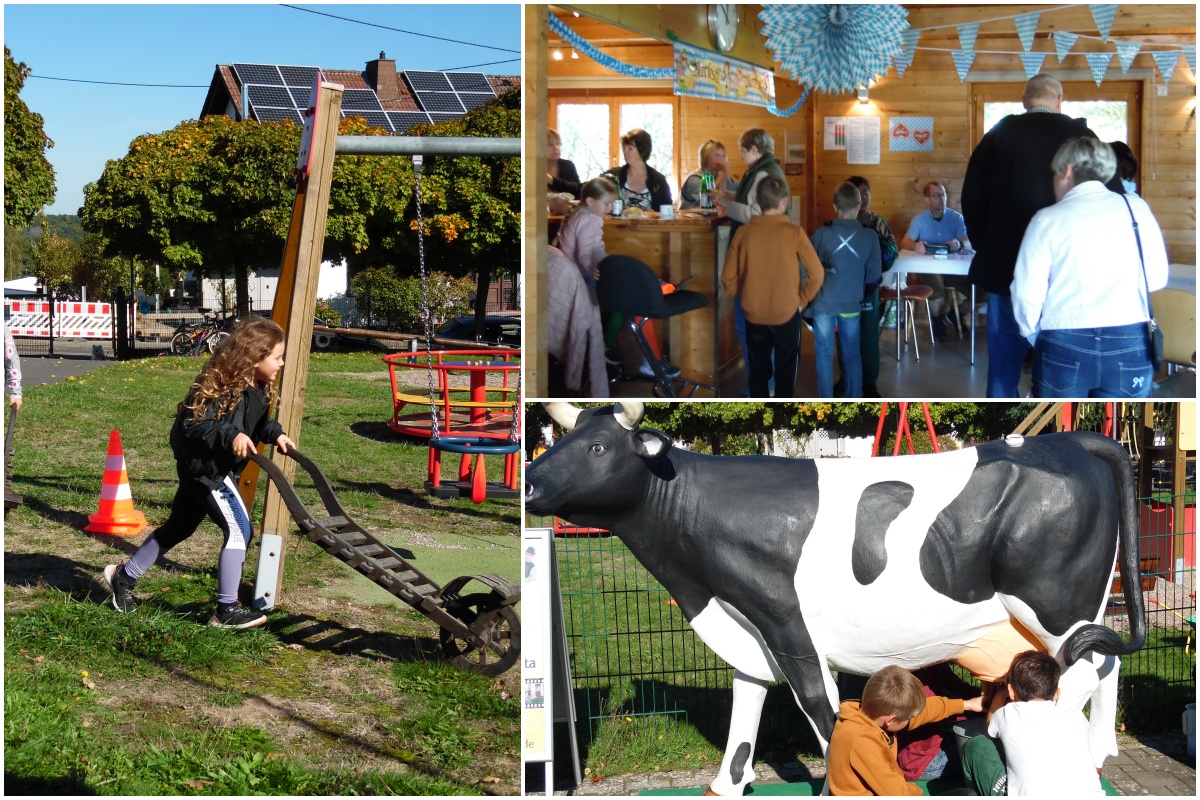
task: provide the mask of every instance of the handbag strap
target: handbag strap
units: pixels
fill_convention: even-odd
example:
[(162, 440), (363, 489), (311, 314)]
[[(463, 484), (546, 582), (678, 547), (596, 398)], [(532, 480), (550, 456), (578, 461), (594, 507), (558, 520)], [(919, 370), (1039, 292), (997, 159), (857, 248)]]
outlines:
[(1139, 227), (1137, 223), (1130, 204), (1126, 195), (1122, 193), (1121, 197), (1126, 205), (1130, 215), (1135, 238), (1137, 244), (1143, 277), (1143, 281), (1145, 293), (1145, 301), (1150, 321), (1155, 324), (1154, 315), (1150, 298), (1150, 293), (1148, 287), (1148, 280), (1146, 275), (1142, 245), (1140, 239)]

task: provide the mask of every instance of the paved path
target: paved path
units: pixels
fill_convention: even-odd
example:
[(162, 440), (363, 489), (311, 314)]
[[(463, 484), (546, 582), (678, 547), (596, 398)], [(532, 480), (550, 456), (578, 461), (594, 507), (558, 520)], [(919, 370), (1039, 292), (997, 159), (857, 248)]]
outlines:
[(78, 376), (103, 366), (113, 363), (111, 342), (102, 344), (105, 356), (103, 360), (92, 358), (93, 342), (73, 342), (55, 341), (56, 354), (52, 356), (21, 355), (22, 381), (24, 387), (61, 382), (69, 376)]
[[(1131, 796), (1196, 796), (1195, 757), (1186, 755), (1186, 740), (1182, 733), (1135, 736), (1118, 733), (1120, 755), (1105, 762), (1104, 776), (1123, 794)], [(716, 765), (695, 769), (685, 769), (662, 773), (606, 777), (593, 783), (586, 775), (584, 785), (570, 790), (563, 781), (569, 782), (569, 768), (556, 776), (556, 795), (601, 796), (631, 796), (650, 789), (706, 786), (716, 775)], [(755, 765), (756, 783), (780, 783), (824, 777), (825, 771), (824, 761), (817, 760)], [(539, 764), (529, 779), (531, 783), (535, 774), (539, 786), (526, 786), (529, 793), (540, 790), (541, 770)]]

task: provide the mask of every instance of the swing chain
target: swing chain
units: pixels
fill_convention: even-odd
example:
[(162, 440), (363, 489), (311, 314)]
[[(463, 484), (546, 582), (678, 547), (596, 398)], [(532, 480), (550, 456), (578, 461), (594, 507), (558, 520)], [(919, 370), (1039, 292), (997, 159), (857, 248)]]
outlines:
[(433, 331), (432, 310), (428, 287), (428, 277), (425, 259), (421, 191), (421, 178), (423, 163), (423, 155), (415, 154), (412, 159), (415, 182), (415, 202), (418, 226), (417, 227), (421, 286), (422, 292), (422, 311), (425, 329), (428, 389), (430, 398), (431, 420), (431, 441), (440, 440), (440, 431), (434, 375), (434, 367), (432, 351), (432, 339)]

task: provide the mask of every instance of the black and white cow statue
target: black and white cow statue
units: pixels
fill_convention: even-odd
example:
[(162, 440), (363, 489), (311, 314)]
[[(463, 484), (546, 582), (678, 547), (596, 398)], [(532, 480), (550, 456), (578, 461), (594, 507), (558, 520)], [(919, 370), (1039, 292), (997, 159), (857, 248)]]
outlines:
[(1090, 699), (1090, 743), (1096, 766), (1117, 753), (1115, 733), (1118, 657), (1141, 648), (1146, 634), (1143, 596), (1129, 592), (1130, 642), (1101, 625), (1117, 554), (1124, 586), (1140, 586), (1134, 482), (1128, 454), (1113, 440), (1086, 432), (1017, 437), (952, 452), (895, 458), (807, 460), (764, 456), (714, 457), (673, 448), (668, 434), (641, 426), (643, 404), (624, 401), (610, 408), (581, 410), (563, 402), (546, 404), (553, 418), (568, 432), (526, 471), (526, 511), (613, 531), (673, 597), (697, 635), (734, 669), (732, 716), (727, 747), (712, 793), (741, 795), (752, 778), (752, 756), (768, 684), (786, 678), (801, 710), (826, 748), (840, 702), (831, 670), (869, 675), (890, 663), (913, 669), (945, 661), (957, 661), (985, 680), (1002, 677), (1016, 652), (1040, 647), (1064, 664), (1061, 701), (1083, 707)]

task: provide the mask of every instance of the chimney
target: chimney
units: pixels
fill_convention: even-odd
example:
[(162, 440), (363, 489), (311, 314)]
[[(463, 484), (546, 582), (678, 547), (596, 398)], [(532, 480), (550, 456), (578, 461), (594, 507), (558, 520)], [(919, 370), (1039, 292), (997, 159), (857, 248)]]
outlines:
[(381, 101), (402, 99), (394, 59), (387, 59), (385, 52), (381, 51), (378, 59), (367, 62), (365, 74), (368, 83)]

